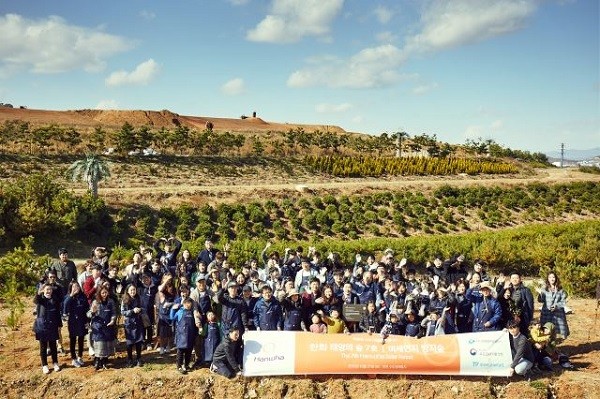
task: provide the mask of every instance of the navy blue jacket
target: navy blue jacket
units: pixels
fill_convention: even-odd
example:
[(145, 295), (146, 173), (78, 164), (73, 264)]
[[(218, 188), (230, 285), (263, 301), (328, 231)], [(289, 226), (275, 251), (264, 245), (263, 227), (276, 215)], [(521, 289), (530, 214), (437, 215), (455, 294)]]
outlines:
[(47, 298), (42, 294), (38, 294), (35, 298), (34, 302), (36, 303), (36, 318), (34, 324), (34, 330), (37, 340), (44, 341), (54, 341), (58, 339), (58, 331), (62, 324), (61, 321), (61, 310), (59, 301), (53, 295), (51, 298)]
[(86, 335), (88, 331), (87, 330), (86, 325), (88, 321), (87, 313), (89, 309), (89, 303), (84, 293), (81, 291), (73, 297), (69, 295), (65, 297), (62, 314), (68, 317), (68, 327), (69, 335), (81, 337)]
[(274, 298), (267, 302), (264, 298), (260, 298), (254, 308), (254, 324), (256, 328), (265, 331), (283, 330), (283, 312), (280, 303)]
[(193, 308), (187, 311), (182, 305), (178, 310), (171, 309), (171, 317), (175, 323), (175, 335), (174, 339), (175, 345), (178, 349), (189, 349), (193, 348), (196, 337), (198, 334), (198, 329), (195, 322), (194, 312)]
[(110, 298), (103, 302), (98, 302), (98, 311), (92, 315), (91, 324), (91, 335), (93, 341), (112, 341), (116, 338), (114, 325), (112, 326), (107, 326), (108, 323), (117, 316), (116, 307), (114, 301)]

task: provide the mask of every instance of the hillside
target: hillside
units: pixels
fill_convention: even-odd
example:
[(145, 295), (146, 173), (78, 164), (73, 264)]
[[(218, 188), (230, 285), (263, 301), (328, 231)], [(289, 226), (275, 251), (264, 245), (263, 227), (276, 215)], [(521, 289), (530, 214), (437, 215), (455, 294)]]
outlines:
[(315, 125), (269, 122), (258, 117), (238, 118), (221, 118), (205, 116), (183, 116), (168, 110), (156, 111), (132, 110), (89, 110), (91, 109), (59, 111), (0, 107), (0, 124), (8, 120), (19, 120), (28, 122), (34, 126), (57, 124), (63, 126), (76, 127), (82, 129), (93, 128), (100, 125), (106, 128), (119, 128), (126, 122), (135, 127), (148, 126), (152, 128), (174, 128), (181, 125), (200, 130), (204, 129), (207, 122), (211, 122), (216, 131), (245, 132), (286, 131), (290, 129), (302, 128), (308, 132), (318, 130), (339, 133), (346, 132), (341, 127), (328, 125)]

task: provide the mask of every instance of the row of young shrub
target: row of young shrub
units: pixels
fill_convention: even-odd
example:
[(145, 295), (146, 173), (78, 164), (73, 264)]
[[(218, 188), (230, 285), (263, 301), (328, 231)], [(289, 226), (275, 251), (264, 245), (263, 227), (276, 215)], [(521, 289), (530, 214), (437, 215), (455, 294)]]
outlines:
[(333, 155), (331, 156), (308, 156), (304, 158), (304, 163), (321, 173), (326, 173), (338, 177), (371, 177), (407, 175), (454, 175), (463, 173), (471, 175), (484, 174), (513, 174), (519, 171), (518, 167), (513, 164), (494, 160), (483, 160), (468, 158), (456, 158), (412, 157), (402, 158), (380, 157), (354, 157)]
[(209, 237), (222, 241), (250, 239), (254, 237), (264, 240), (307, 240), (331, 237), (349, 239), (376, 237), (401, 237), (424, 234), (444, 234), (491, 228), (511, 227), (532, 222), (554, 222), (566, 220), (590, 218), (600, 214), (600, 184), (589, 182), (577, 182), (567, 184), (547, 185), (535, 184), (510, 188), (477, 186), (461, 188), (445, 185), (428, 194), (401, 190), (346, 196), (300, 196), (262, 202), (223, 204), (212, 206), (206, 204), (198, 208), (187, 205), (157, 210), (139, 206), (119, 209), (112, 231), (112, 238), (122, 242), (132, 239), (140, 241), (173, 234), (184, 240)]

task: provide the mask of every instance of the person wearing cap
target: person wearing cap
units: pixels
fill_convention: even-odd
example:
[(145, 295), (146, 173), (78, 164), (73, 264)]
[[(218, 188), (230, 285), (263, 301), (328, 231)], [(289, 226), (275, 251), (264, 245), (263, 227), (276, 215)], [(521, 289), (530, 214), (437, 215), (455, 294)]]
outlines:
[(267, 285), (262, 286), (262, 294), (255, 305), (254, 310), (254, 324), (257, 331), (279, 331), (283, 330), (283, 313), (281, 305), (277, 299), (273, 298), (273, 290)]
[(307, 331), (304, 314), (305, 310), (303, 307), (299, 292), (293, 287), (286, 295), (286, 297), (280, 302), (284, 310), (284, 331)]
[(510, 334), (509, 336), (512, 358), (512, 362), (510, 366), (510, 375), (518, 374), (519, 375), (525, 376), (533, 366), (535, 360), (531, 344), (527, 338), (520, 331), (520, 325), (515, 321), (510, 321), (507, 327)]
[(492, 295), (492, 287), (490, 282), (484, 281), (479, 286), (479, 291), (482, 295), (473, 295), (473, 288), (469, 288), (467, 292), (467, 296), (472, 305), (472, 311), (473, 327), (472, 331), (474, 332), (493, 331), (498, 329), (502, 314), (502, 310), (500, 304)]
[(77, 279), (77, 270), (74, 262), (70, 260), (68, 252), (66, 248), (60, 248), (58, 251), (58, 259), (53, 262), (51, 266), (56, 272), (58, 282), (63, 288), (67, 288), (70, 282)]
[[(227, 282), (226, 289), (220, 288), (217, 293), (217, 301), (222, 307), (221, 324), (224, 337), (230, 330), (235, 329), (243, 334), (247, 320), (247, 315), (248, 311), (244, 300), (238, 296), (238, 285), (234, 280), (233, 281)], [(216, 284), (219, 285), (220, 281)]]

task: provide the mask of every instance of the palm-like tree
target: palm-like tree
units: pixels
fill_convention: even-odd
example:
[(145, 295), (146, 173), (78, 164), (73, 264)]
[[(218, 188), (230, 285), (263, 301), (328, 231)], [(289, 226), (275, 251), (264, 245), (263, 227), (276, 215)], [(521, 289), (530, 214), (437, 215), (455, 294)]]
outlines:
[(82, 181), (87, 182), (89, 190), (94, 198), (97, 198), (98, 194), (98, 182), (107, 178), (110, 177), (109, 167), (107, 162), (95, 154), (87, 154), (85, 159), (76, 161), (69, 166), (67, 173), (73, 181)]

